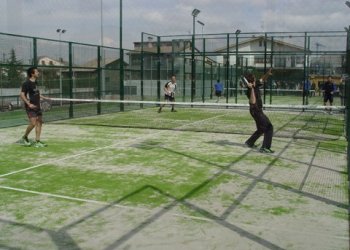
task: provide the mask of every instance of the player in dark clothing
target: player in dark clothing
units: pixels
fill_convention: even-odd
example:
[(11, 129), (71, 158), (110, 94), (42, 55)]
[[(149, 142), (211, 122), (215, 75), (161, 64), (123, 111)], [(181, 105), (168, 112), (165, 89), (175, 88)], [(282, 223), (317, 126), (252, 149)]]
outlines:
[(332, 106), (333, 102), (333, 96), (335, 88), (335, 86), (333, 82), (332, 81), (332, 77), (330, 76), (328, 76), (328, 79), (324, 84), (322, 88), (322, 91), (324, 95), (324, 106), (328, 105), (327, 104), (327, 101), (329, 101), (329, 105)]
[(41, 130), (43, 121), (42, 120), (42, 111), (40, 105), (40, 99), (49, 99), (49, 98), (42, 96), (39, 91), (37, 87), (37, 79), (39, 76), (39, 70), (35, 67), (30, 67), (27, 71), (28, 78), (22, 85), (21, 89), (20, 96), (25, 105), (25, 109), (29, 120), (29, 124), (26, 130), (24, 135), (20, 141), (23, 145), (30, 146), (31, 144), (28, 138), (29, 133), (35, 128), (35, 134), (36, 132), (34, 147), (43, 147), (48, 146), (40, 141)]
[(251, 115), (255, 121), (257, 129), (252, 135), (245, 143), (247, 146), (252, 148), (257, 147), (255, 144), (256, 140), (262, 135), (264, 134), (263, 144), (260, 149), (260, 152), (267, 153), (275, 153), (271, 148), (273, 133), (273, 126), (269, 119), (263, 112), (263, 106), (260, 92), (260, 88), (271, 74), (271, 69), (263, 76), (262, 76), (260, 80), (256, 81), (254, 74), (248, 74), (244, 77), (248, 80), (247, 87), (247, 96), (249, 100), (250, 110)]

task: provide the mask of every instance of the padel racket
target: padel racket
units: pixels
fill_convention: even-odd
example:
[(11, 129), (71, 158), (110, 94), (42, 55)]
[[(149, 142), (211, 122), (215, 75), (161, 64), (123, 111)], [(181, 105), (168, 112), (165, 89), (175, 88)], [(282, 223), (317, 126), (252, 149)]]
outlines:
[(243, 76), (241, 76), (241, 80), (242, 80), (245, 87), (247, 87), (248, 83), (248, 80)]
[(47, 111), (51, 110), (52, 105), (51, 102), (52, 101), (46, 100), (42, 100), (40, 106), (41, 104), (41, 109), (43, 112), (47, 112)]

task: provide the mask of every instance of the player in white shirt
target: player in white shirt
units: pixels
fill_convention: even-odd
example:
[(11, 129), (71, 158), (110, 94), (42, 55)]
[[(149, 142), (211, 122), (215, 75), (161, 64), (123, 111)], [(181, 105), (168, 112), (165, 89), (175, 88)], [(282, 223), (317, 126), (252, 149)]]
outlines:
[[(171, 81), (167, 82), (164, 87), (164, 98), (166, 102), (175, 102), (175, 98), (176, 84), (176, 76), (172, 74)], [(175, 105), (173, 104), (171, 104), (171, 112), (177, 112), (174, 108)], [(164, 104), (162, 105), (160, 105), (158, 112), (159, 114), (162, 110), (162, 108), (166, 105)]]

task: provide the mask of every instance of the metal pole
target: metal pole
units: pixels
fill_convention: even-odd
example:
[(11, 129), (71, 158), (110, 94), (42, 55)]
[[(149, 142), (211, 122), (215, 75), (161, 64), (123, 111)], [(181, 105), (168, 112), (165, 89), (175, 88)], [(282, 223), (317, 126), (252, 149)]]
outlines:
[(196, 9), (195, 8), (192, 12), (193, 20), (193, 25), (192, 44), (192, 48), (191, 61), (192, 59), (191, 66), (192, 66), (191, 69), (191, 102), (193, 102), (194, 101), (196, 84), (196, 71), (195, 52), (195, 19), (200, 12), (200, 10)]
[[(60, 67), (59, 78), (59, 82), (60, 98), (62, 99), (62, 70), (61, 65), (62, 67), (61, 62), (62, 62), (61, 57), (61, 34), (59, 31), (59, 59)], [(62, 106), (62, 101), (60, 102), (60, 106)]]
[[(67, 31), (64, 29), (59, 28), (55, 31), (59, 34), (59, 59), (60, 67), (59, 74), (60, 72), (59, 80), (59, 84), (60, 98), (64, 97), (62, 95), (63, 90), (62, 83), (62, 69), (61, 67), (63, 63), (63, 61), (61, 53), (61, 35), (65, 33)], [(62, 100), (60, 103), (61, 107), (62, 105)]]
[[(101, 99), (101, 75), (102, 71), (101, 64), (101, 60), (97, 60), (97, 64), (98, 71), (97, 69), (98, 75), (97, 98), (100, 99)], [(97, 46), (97, 58), (101, 58), (101, 51), (102, 47), (101, 46)], [(97, 114), (101, 114), (101, 102), (97, 102)]]
[[(144, 101), (144, 70), (144, 34), (142, 31), (141, 36), (141, 53), (140, 57), (141, 61), (140, 63), (141, 83), (141, 101)], [(140, 108), (143, 108), (143, 104), (140, 104)]]
[(196, 72), (195, 67), (195, 16), (193, 16), (193, 28), (192, 41), (192, 45), (191, 62), (191, 97), (191, 102), (195, 101), (194, 100), (195, 92), (195, 76)]
[(206, 58), (205, 51), (205, 40), (203, 37), (203, 54), (202, 61), (203, 59), (202, 66), (202, 101), (204, 104), (205, 100), (205, 56)]
[[(123, 31), (122, 26), (122, 0), (120, 0), (120, 27), (119, 31), (120, 37), (120, 74), (120, 100), (124, 100), (124, 54), (122, 42)], [(120, 111), (124, 111), (124, 105), (122, 102), (120, 105)]]
[[(265, 31), (264, 42), (264, 71), (263, 73), (264, 75), (267, 70), (267, 34)], [(266, 84), (264, 84), (263, 87), (264, 98), (263, 102), (265, 105), (266, 101)]]
[(238, 44), (239, 40), (238, 36), (239, 34), (240, 33), (236, 32), (236, 57), (235, 74), (236, 88), (235, 103), (238, 103), (238, 90), (237, 92), (238, 88), (238, 64), (239, 60), (238, 51), (239, 49)]
[[(73, 97), (73, 61), (72, 46), (72, 42), (69, 42), (69, 93), (71, 100)], [(74, 115), (73, 110), (73, 102), (70, 102), (69, 113), (69, 118), (73, 118)]]
[(227, 33), (226, 43), (227, 41), (226, 50), (226, 54), (225, 69), (225, 73), (226, 73), (225, 77), (226, 93), (226, 103), (228, 103), (229, 96), (231, 93), (231, 88), (229, 92), (229, 62), (230, 64), (229, 57), (229, 39), (229, 33)]
[[(350, 78), (348, 77), (346, 78), (345, 87), (345, 102), (346, 108), (345, 113), (346, 129), (347, 149), (347, 172), (350, 173), (350, 157), (349, 159), (350, 153), (350, 137), (349, 139), (350, 133)], [(346, 72), (349, 76), (350, 74), (350, 25), (347, 30), (347, 34), (346, 53)], [(348, 181), (350, 181), (350, 176), (348, 173)]]
[(156, 75), (157, 79), (157, 100), (160, 101), (161, 93), (161, 88), (160, 79), (161, 75), (160, 72), (161, 69), (160, 65), (161, 67), (160, 60), (160, 55), (161, 51), (160, 49), (160, 45), (161, 39), (160, 41), (160, 36), (157, 36), (157, 77)]

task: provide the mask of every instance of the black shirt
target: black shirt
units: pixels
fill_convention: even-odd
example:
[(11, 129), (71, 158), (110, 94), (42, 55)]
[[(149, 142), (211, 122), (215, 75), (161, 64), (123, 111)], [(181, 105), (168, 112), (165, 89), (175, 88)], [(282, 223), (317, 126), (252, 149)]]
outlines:
[(322, 90), (324, 90), (325, 94), (331, 94), (332, 91), (333, 93), (334, 89), (334, 84), (332, 82), (328, 81), (324, 83)]
[[(33, 82), (28, 79), (22, 85), (21, 91), (24, 92), (25, 95), (28, 99), (30, 103), (34, 105), (38, 108), (40, 109), (40, 93), (37, 87), (37, 81)], [(25, 105), (26, 109), (29, 109), (28, 105), (26, 103)]]

